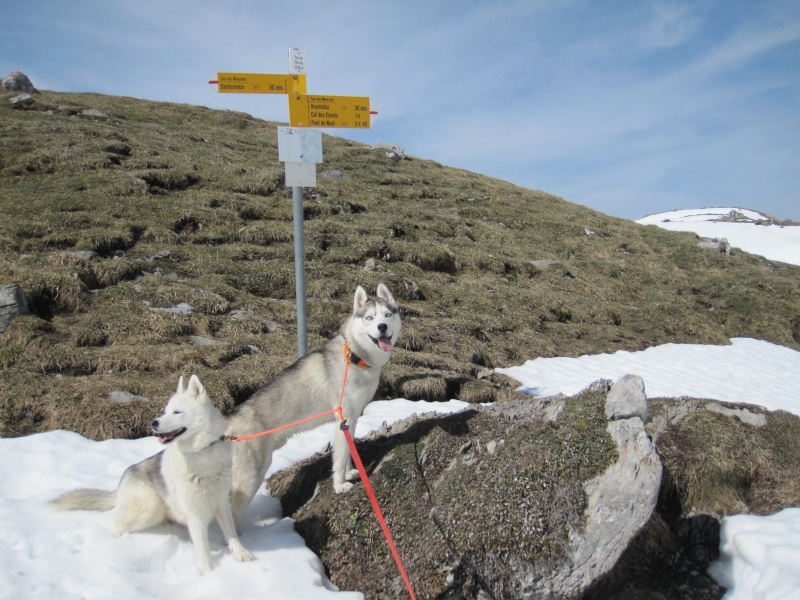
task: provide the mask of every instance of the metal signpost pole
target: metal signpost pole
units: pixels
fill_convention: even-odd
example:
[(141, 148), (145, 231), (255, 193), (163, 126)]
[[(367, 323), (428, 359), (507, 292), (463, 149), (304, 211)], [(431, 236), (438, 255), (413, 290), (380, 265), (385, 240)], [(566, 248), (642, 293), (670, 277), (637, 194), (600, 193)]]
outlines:
[(297, 313), (298, 357), (304, 356), (308, 350), (307, 309), (305, 272), (303, 193), (302, 188), (298, 186), (292, 186), (293, 208), (294, 242), (295, 264), (296, 308)]
[(292, 47), (289, 51), (289, 74), (273, 74), (217, 72), (217, 80), (208, 81), (216, 86), (219, 93), (237, 93), (282, 94), (288, 96), (290, 123), (289, 127), (278, 126), (278, 140), (279, 160), (285, 164), (286, 186), (292, 188), (296, 299), (298, 342), (298, 356), (302, 357), (308, 353), (307, 308), (305, 271), (303, 187), (316, 187), (316, 164), (322, 162), (322, 138), (318, 128), (370, 128), (372, 114), (369, 97), (320, 95), (307, 95), (306, 90), (305, 54), (300, 50)]
[[(306, 284), (305, 279), (304, 223), (303, 198), (302, 188), (296, 185), (292, 187), (295, 271), (297, 337), (298, 335), (298, 357), (303, 357), (308, 351), (307, 312)], [(289, 74), (296, 74), (305, 73), (305, 67), (302, 53), (298, 49), (292, 48), (289, 52)]]

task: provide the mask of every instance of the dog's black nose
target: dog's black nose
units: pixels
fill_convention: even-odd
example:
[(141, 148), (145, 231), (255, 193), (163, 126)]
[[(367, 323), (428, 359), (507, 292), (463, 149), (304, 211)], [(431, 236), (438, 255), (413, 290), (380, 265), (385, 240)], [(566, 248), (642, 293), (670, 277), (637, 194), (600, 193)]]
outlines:
[(384, 323), (382, 323), (378, 325), (378, 329), (381, 333), (385, 334), (388, 328), (388, 325)]

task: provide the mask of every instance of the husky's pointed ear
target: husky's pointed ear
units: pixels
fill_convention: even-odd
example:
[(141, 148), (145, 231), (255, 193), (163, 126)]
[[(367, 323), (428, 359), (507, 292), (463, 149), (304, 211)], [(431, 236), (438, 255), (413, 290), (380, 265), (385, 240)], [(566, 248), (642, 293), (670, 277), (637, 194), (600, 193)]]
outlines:
[(362, 286), (358, 285), (354, 297), (353, 313), (358, 312), (364, 305), (367, 301), (368, 297), (366, 292)]
[(178, 382), (176, 392), (178, 394), (184, 393), (186, 389), (183, 376), (181, 375)]
[(379, 283), (377, 287), (377, 292), (376, 294), (378, 298), (391, 305), (396, 305), (396, 302), (393, 296), (387, 287), (383, 283)]
[(189, 382), (187, 389), (190, 395), (195, 398), (199, 398), (204, 395), (205, 391), (203, 386), (199, 379), (196, 375), (192, 375)]

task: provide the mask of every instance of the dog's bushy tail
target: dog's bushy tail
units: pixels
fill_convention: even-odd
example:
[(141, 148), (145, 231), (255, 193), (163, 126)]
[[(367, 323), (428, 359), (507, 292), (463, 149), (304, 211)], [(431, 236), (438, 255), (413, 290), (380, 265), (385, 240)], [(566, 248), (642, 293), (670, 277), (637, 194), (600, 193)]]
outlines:
[(73, 491), (68, 492), (49, 502), (61, 510), (80, 510), (107, 511), (112, 509), (115, 505), (116, 491), (107, 491), (96, 489), (78, 489)]

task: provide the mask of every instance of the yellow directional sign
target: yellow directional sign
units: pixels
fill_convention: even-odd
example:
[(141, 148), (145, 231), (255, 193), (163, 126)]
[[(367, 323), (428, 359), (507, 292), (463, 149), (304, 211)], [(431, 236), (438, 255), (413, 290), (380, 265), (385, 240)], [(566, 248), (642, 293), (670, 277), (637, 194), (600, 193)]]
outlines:
[(219, 72), (217, 82), (219, 93), (252, 93), (275, 94), (304, 94), (306, 90), (306, 74), (271, 74), (235, 73)]
[(341, 128), (370, 128), (370, 97), (350, 96), (339, 96), (307, 95), (301, 94), (293, 96), (289, 95), (289, 101), (290, 123), (292, 127)]

